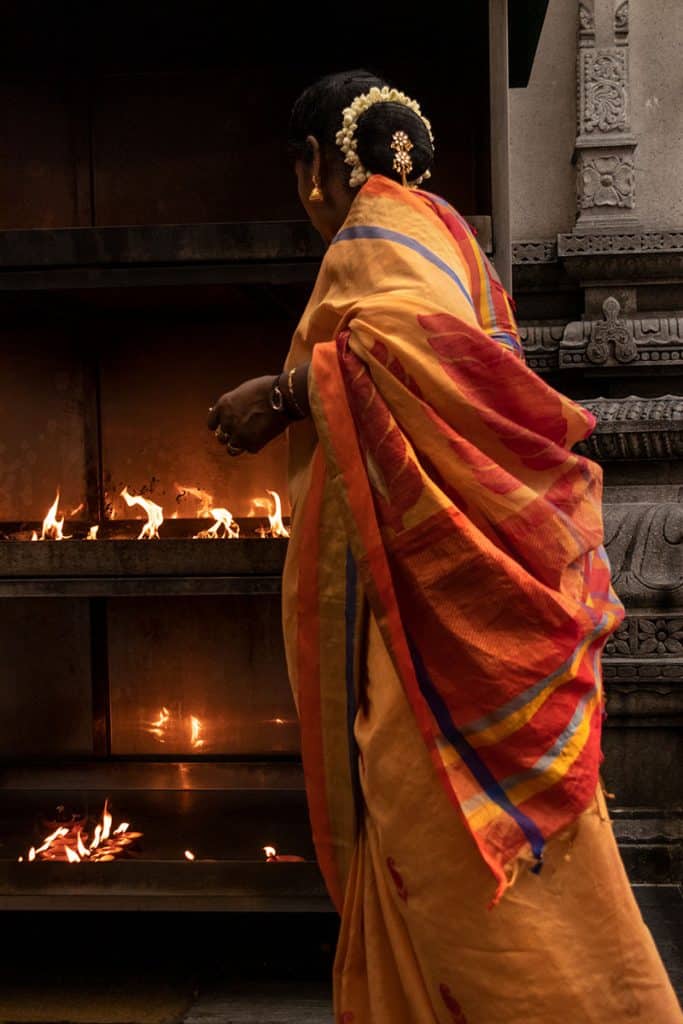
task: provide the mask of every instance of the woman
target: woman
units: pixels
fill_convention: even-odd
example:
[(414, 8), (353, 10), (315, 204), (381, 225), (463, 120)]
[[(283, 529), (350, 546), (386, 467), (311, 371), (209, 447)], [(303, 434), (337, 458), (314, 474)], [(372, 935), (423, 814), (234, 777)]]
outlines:
[(283, 585), (283, 617), (289, 670), (301, 723), (303, 759), (314, 839), (321, 869), (342, 920), (334, 974), (335, 1019), (346, 1024), (555, 1024), (628, 1021), (667, 1024), (681, 1019), (668, 979), (633, 897), (619, 857), (598, 780), (603, 699), (599, 659), (605, 641), (624, 613), (612, 590), (602, 540), (600, 469), (570, 450), (594, 425), (588, 412), (548, 387), (526, 367), (509, 299), (462, 217), (441, 199), (419, 188), (433, 161), (432, 129), (415, 102), (364, 71), (328, 76), (304, 92), (293, 109), (291, 124), (299, 197), (328, 248), (281, 374), (251, 380), (217, 400), (208, 422), (231, 455), (257, 450), (288, 428), (293, 521)]

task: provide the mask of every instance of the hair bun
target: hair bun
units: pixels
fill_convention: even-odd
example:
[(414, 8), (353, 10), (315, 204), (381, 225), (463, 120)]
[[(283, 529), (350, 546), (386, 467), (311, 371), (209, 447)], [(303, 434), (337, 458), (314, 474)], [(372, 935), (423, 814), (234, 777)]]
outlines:
[(395, 153), (391, 146), (395, 133), (401, 131), (407, 135), (414, 147), (409, 151), (413, 169), (408, 175), (408, 180), (415, 180), (431, 170), (434, 158), (434, 149), (427, 126), (420, 115), (404, 104), (392, 101), (375, 102), (360, 115), (357, 122), (355, 135), (358, 156), (364, 168), (369, 172), (383, 175), (398, 181), (402, 180), (401, 173), (394, 168)]

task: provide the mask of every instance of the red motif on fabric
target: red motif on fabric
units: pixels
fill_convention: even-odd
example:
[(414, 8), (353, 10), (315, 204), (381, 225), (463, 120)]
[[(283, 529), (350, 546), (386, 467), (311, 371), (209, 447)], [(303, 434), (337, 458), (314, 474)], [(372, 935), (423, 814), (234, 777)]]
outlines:
[(445, 1005), (453, 1017), (454, 1024), (467, 1024), (467, 1020), (457, 1000), (452, 994), (449, 987), (442, 983), (439, 988), (440, 994)]
[(385, 343), (378, 339), (375, 339), (370, 353), (384, 366), (412, 393), (422, 401), (423, 395), (419, 386), (412, 376), (408, 373), (402, 363), (395, 357), (390, 357), (389, 351)]
[[(588, 413), (547, 386), (538, 389), (531, 418), (528, 403), (528, 370), (502, 346), (491, 344), (450, 314), (418, 315), (418, 322), (428, 335), (428, 340), (445, 371), (457, 385), (459, 393), (501, 443), (517, 455), (523, 464), (537, 471), (555, 468), (567, 461), (566, 445), (572, 445), (587, 435), (592, 428), (592, 419)], [(459, 365), (466, 364), (466, 374), (459, 371)], [(524, 421), (533, 423), (532, 427), (519, 426)]]
[[(408, 446), (386, 403), (379, 393), (364, 363), (340, 340), (340, 355), (343, 375), (351, 384), (348, 390), (348, 398), (357, 426), (364, 457), (368, 465), (368, 473), (382, 521), (399, 531), (403, 528), (403, 515), (417, 503), (423, 489), (423, 480), (419, 469), (408, 450)], [(381, 479), (377, 480), (377, 470)]]
[(408, 896), (407, 890), (402, 876), (396, 867), (395, 860), (391, 857), (387, 857), (386, 861), (389, 872), (396, 887), (399, 897), (405, 902), (407, 902)]

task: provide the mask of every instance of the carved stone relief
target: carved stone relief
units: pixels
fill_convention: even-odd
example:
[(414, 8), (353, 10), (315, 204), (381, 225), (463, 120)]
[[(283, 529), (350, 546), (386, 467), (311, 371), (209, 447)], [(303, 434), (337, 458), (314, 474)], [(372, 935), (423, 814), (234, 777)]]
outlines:
[(635, 253), (670, 252), (683, 251), (683, 231), (618, 231), (607, 234), (593, 234), (589, 233), (573, 234), (559, 234), (557, 240), (558, 252), (559, 256), (611, 254), (622, 253), (626, 254)]
[(540, 372), (561, 368), (594, 367), (623, 367), (630, 364), (641, 364), (664, 369), (668, 367), (679, 369), (683, 364), (683, 316), (622, 317), (619, 301), (611, 295), (603, 304), (604, 320), (572, 321), (563, 325), (557, 324), (521, 326), (520, 333), (529, 366)]
[(629, 331), (626, 320), (619, 317), (620, 305), (617, 299), (609, 296), (603, 303), (604, 322), (595, 322), (589, 343), (586, 348), (586, 358), (592, 363), (605, 364), (612, 355), (617, 362), (624, 363), (630, 362), (637, 358), (638, 352), (636, 343)]
[[(577, 58), (577, 128), (576, 151), (577, 173), (577, 228), (609, 229), (612, 222), (635, 223), (635, 217), (630, 212), (634, 206), (634, 160), (635, 140), (630, 134), (629, 111), (628, 32), (628, 3), (624, 0), (594, 0), (592, 4), (579, 3), (579, 48)], [(596, 17), (595, 3), (610, 6), (609, 29), (607, 19)]]
[(588, 209), (594, 207), (611, 207), (632, 208), (634, 204), (634, 165), (631, 150), (624, 154), (617, 152), (597, 155), (594, 151), (580, 153), (578, 159), (577, 188), (577, 201), (580, 209)]
[(582, 0), (579, 4), (579, 47), (586, 47), (593, 46), (595, 42), (595, 22), (593, 0)]
[(557, 242), (553, 239), (533, 241), (520, 241), (512, 243), (512, 264), (527, 264), (550, 263), (557, 260)]
[(579, 87), (580, 101), (578, 126), (580, 135), (595, 133), (624, 132), (628, 129), (627, 98), (627, 52), (622, 48), (615, 48), (598, 49), (584, 49), (580, 55), (580, 80)]
[(683, 397), (670, 395), (656, 398), (643, 398), (635, 396), (618, 399), (600, 398), (580, 403), (597, 418), (596, 428), (587, 440), (575, 446), (575, 451), (599, 462), (618, 460), (667, 459), (683, 457)]
[(629, 0), (617, 0), (615, 8), (614, 19), (614, 34), (617, 45), (627, 45), (629, 28)]
[[(643, 502), (604, 505), (605, 545), (612, 567), (612, 582), (624, 605), (666, 609), (661, 621), (674, 622), (669, 612), (683, 607), (683, 508), (680, 504)], [(676, 646), (680, 640), (672, 626), (643, 627), (631, 641), (642, 654), (681, 653)], [(655, 612), (648, 620), (660, 621)], [(664, 645), (664, 650), (660, 652), (659, 645)]]

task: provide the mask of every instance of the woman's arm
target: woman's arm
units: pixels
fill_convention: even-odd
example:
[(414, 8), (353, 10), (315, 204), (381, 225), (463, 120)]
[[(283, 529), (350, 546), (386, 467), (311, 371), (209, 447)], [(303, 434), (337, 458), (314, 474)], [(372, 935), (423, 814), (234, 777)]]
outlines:
[(236, 455), (246, 451), (254, 454), (281, 433), (295, 420), (306, 418), (310, 413), (308, 394), (308, 372), (310, 363), (306, 363), (276, 375), (269, 375), (248, 380), (231, 391), (224, 393), (210, 409), (207, 425), (216, 435), (218, 441), (226, 446), (227, 454)]

